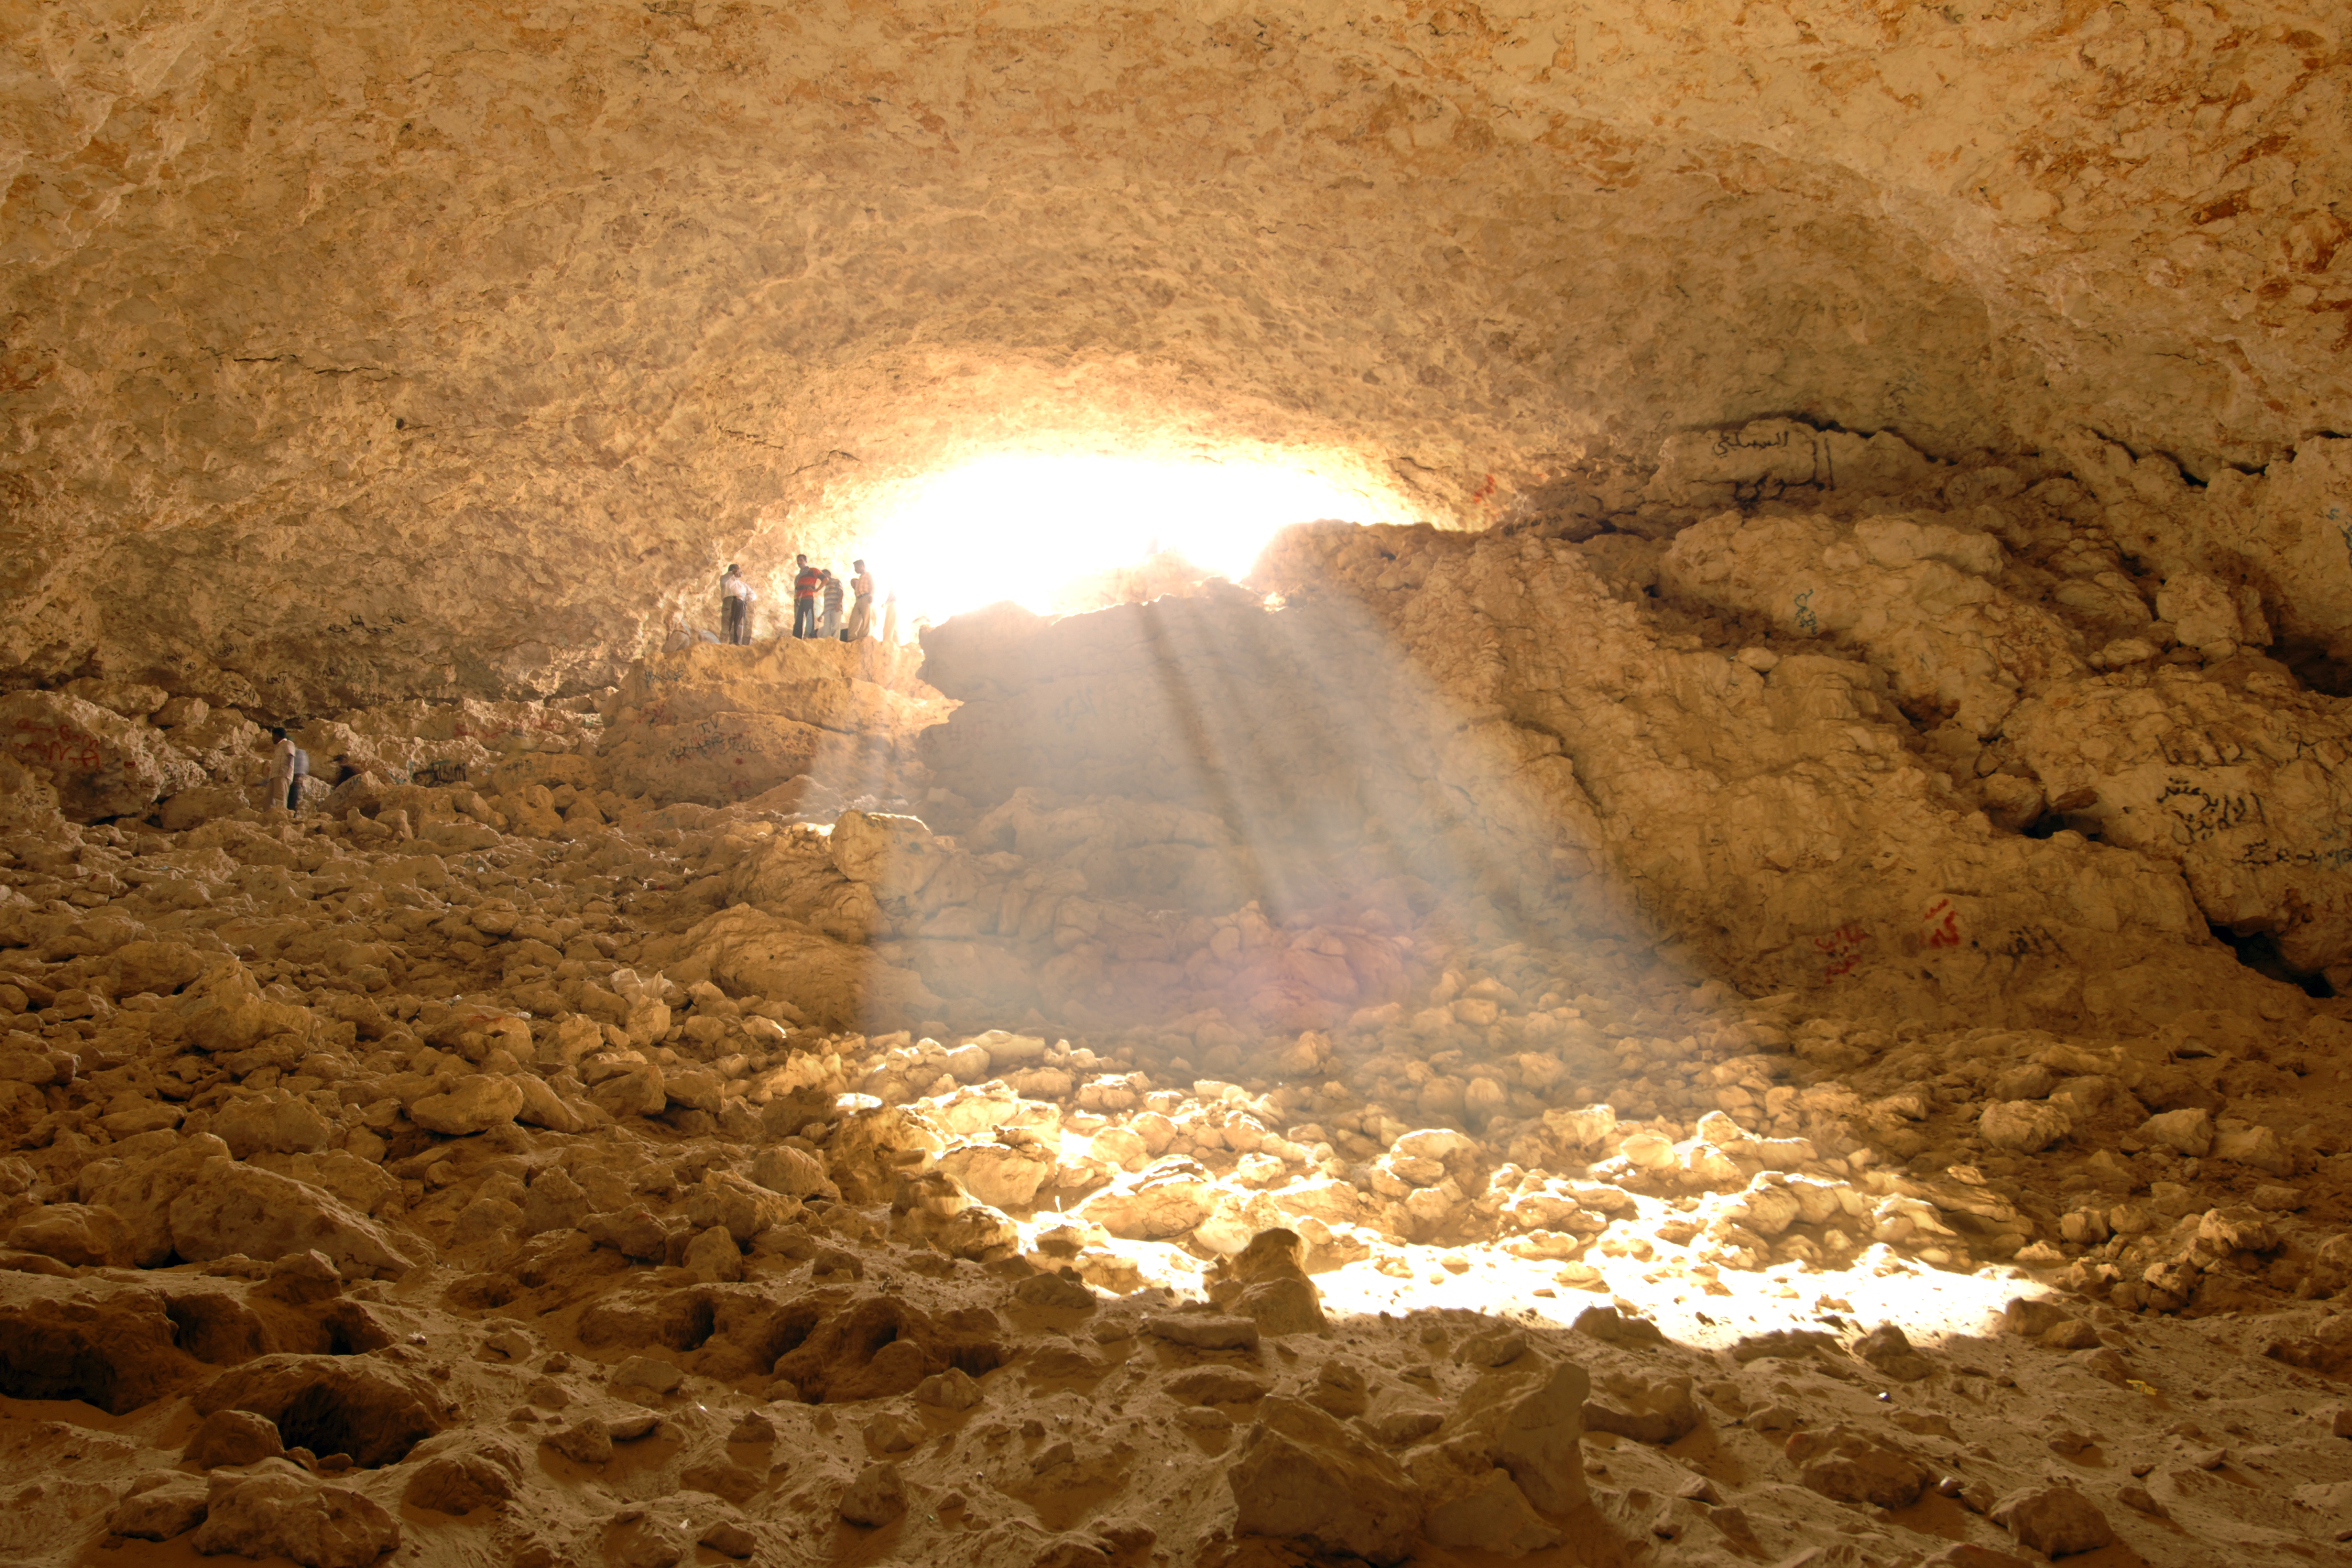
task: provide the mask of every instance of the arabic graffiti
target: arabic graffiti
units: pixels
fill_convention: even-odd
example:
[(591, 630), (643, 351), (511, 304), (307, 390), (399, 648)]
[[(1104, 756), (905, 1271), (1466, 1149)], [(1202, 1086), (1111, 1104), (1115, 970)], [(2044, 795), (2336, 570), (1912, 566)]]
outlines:
[(2352, 847), (2343, 847), (2324, 849), (2294, 848), (2273, 845), (2266, 838), (2260, 838), (2243, 847), (2234, 858), (2237, 863), (2252, 867), (2270, 867), (2291, 866), (2318, 868), (2340, 869), (2352, 865)]
[(2039, 925), (2028, 925), (2019, 929), (2000, 944), (1998, 951), (2004, 956), (2014, 958), (2053, 956), (2061, 951), (2061, 945), (2053, 934)]
[(431, 787), (465, 783), (467, 777), (467, 764), (460, 760), (440, 759), (419, 763), (410, 773), (411, 784)]
[(2168, 778), (2158, 804), (2175, 815), (2193, 839), (2204, 839), (2244, 826), (2268, 824), (2260, 798), (2247, 795), (2216, 794), (2178, 775)]
[(2342, 508), (2331, 507), (2328, 512), (2329, 521), (2336, 524), (2336, 531), (2347, 551), (2347, 563), (2352, 563), (2352, 521), (2344, 521)]
[(1819, 629), (1818, 619), (1810, 603), (1817, 590), (1810, 588), (1796, 595), (1793, 605), (1793, 618), (1797, 630), (1808, 634), (1817, 633)]
[(1862, 948), (1868, 940), (1868, 932), (1856, 924), (1848, 921), (1826, 935), (1813, 938), (1812, 945), (1828, 958), (1822, 978), (1825, 984), (1851, 972), (1859, 964)]
[(1772, 437), (1756, 440), (1745, 439), (1740, 432), (1720, 431), (1709, 448), (1712, 456), (1721, 458), (1735, 450), (1764, 450), (1789, 447), (1791, 431), (1784, 429)]

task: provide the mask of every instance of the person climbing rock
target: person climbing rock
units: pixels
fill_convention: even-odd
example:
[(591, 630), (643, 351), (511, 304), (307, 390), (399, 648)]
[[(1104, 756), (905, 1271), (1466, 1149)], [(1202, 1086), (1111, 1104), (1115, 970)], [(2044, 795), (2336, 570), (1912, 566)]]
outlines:
[(722, 610), (722, 641), (734, 645), (749, 644), (751, 610), (756, 595), (749, 583), (740, 574), (737, 565), (730, 563), (721, 579)]
[(796, 557), (798, 567), (794, 580), (794, 616), (793, 635), (796, 637), (810, 637), (816, 635), (816, 600), (825, 574), (822, 569), (812, 565), (804, 553)]
[(266, 798), (267, 805), (273, 809), (282, 803), (284, 809), (291, 812), (299, 809), (301, 781), (310, 773), (310, 761), (307, 752), (294, 744), (283, 726), (273, 729), (275, 742)]
[(827, 639), (837, 639), (841, 632), (845, 590), (842, 580), (827, 569), (823, 574), (822, 599), (824, 608), (820, 636)]
[(855, 597), (846, 626), (843, 634), (844, 640), (855, 642), (866, 639), (872, 635), (872, 607), (875, 584), (863, 559), (853, 561), (854, 574), (849, 584)]

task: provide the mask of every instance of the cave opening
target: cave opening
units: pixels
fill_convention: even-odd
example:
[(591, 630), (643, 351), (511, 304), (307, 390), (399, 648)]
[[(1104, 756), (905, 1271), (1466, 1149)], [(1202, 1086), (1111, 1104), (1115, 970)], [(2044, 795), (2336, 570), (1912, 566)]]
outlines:
[[(2167, 1562), (2273, 1547), (2145, 1489), (2067, 1481), (2066, 1375), (2311, 1413), (2295, 1380), (2352, 1367), (2348, 1146), (2352, 970), (2352, 374), (2340, 343), (2351, 120), (2327, 7), (1884, 7), (1801, 0), (1708, 28), (1696, 7), (766, 6), (503, 7), (223, 0), (205, 6), (41, 6), (0, 86), (10, 225), (0, 278), (0, 1389), (131, 1409), (189, 1393), (276, 1418), (289, 1449), (403, 1472), (322, 1489), (286, 1467), (203, 1479), (69, 1415), (11, 1446), (26, 1539), (117, 1538), (285, 1555), (236, 1518), (378, 1520), (345, 1553), (466, 1552), (451, 1475), (480, 1478), (504, 1553), (773, 1556), (792, 1541), (944, 1562), (978, 1540), (1128, 1563), (1159, 1543), (1304, 1561), (1574, 1553), (1595, 1519), (1687, 1555), (2054, 1553), (2059, 1525)], [(791, 637), (796, 555), (877, 590), (842, 640)], [(1660, 1464), (1713, 1432), (1769, 1456), (1656, 1506)], [(2178, 1412), (2117, 1396), (2095, 1447), (2160, 1458)], [(2333, 1482), (2302, 1463), (2232, 1468), (2279, 1524)], [(584, 1522), (573, 1495), (605, 1488), (707, 1500)], [(1822, 1507), (1874, 1509), (1856, 1547)]]
[(2242, 964), (2266, 978), (2296, 987), (2311, 997), (2324, 999), (2334, 997), (2338, 994), (2324, 973), (2295, 969), (2286, 961), (2273, 931), (2259, 931), (2240, 934), (2222, 923), (2210, 927), (2216, 939), (2229, 947)]
[(985, 605), (1008, 602), (1040, 614), (1069, 613), (1154, 597), (1214, 577), (1243, 579), (1274, 533), (1292, 523), (1328, 519), (1360, 522), (1410, 521), (1412, 512), (1402, 499), (1328, 460), (1244, 454), (1174, 457), (1120, 451), (1015, 450), (980, 457), (901, 482), (872, 499), (859, 548), (887, 580), (905, 618), (937, 622)]

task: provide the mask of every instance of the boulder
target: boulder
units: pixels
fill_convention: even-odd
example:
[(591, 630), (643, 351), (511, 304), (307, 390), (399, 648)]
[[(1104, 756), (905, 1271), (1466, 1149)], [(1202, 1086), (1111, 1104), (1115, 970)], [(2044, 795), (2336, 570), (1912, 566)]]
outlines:
[(2073, 1487), (2055, 1486), (2021, 1489), (2000, 1499), (1990, 1512), (1993, 1519), (2011, 1531), (2020, 1543), (2053, 1559), (2096, 1550), (2116, 1541), (2114, 1531), (2097, 1506)]
[(2168, 1149), (2191, 1158), (2203, 1158), (2211, 1149), (2215, 1135), (2213, 1119), (2209, 1111), (2200, 1108), (2186, 1108), (2151, 1116), (2137, 1129), (2137, 1136), (2150, 1146)]
[(2065, 1138), (2073, 1130), (2072, 1120), (2064, 1110), (2046, 1100), (2012, 1100), (1990, 1103), (1979, 1116), (1979, 1132), (1993, 1147), (2022, 1153), (2035, 1153)]
[(205, 1478), (167, 1474), (143, 1479), (131, 1489), (107, 1516), (107, 1531), (112, 1536), (161, 1542), (186, 1533), (205, 1519), (210, 1487)]
[(573, 1229), (583, 1226), (593, 1207), (586, 1192), (562, 1169), (549, 1169), (539, 1173), (531, 1182), (523, 1203), (522, 1234), (532, 1236), (553, 1230)]
[(1540, 1373), (1531, 1387), (1523, 1376), (1500, 1373), (1483, 1382), (1465, 1403), (1465, 1423), (1486, 1436), (1497, 1463), (1509, 1471), (1521, 1492), (1539, 1509), (1558, 1514), (1581, 1507), (1589, 1498), (1580, 1453), (1584, 1405), (1590, 1393), (1590, 1379), (1581, 1368), (1563, 1362)]
[(200, 1554), (232, 1554), (251, 1558), (285, 1557), (308, 1568), (366, 1568), (400, 1543), (401, 1531), (392, 1516), (368, 1497), (347, 1488), (320, 1485), (299, 1473), (274, 1472), (248, 1477), (219, 1476), (211, 1487), (205, 1518), (188, 1539), (193, 1549)]
[(1929, 1375), (1933, 1370), (1932, 1363), (1916, 1351), (1899, 1327), (1886, 1323), (1859, 1338), (1853, 1350), (1855, 1356), (1883, 1374), (1902, 1382), (1916, 1382)]
[(939, 1158), (938, 1167), (956, 1178), (978, 1201), (1001, 1209), (1029, 1207), (1038, 1190), (1053, 1174), (1056, 1163), (1053, 1154), (1037, 1143), (997, 1139), (963, 1140), (950, 1145)]
[(1400, 1563), (1407, 1557), (1422, 1521), (1421, 1499), (1403, 1469), (1331, 1416), (1303, 1402), (1275, 1395), (1265, 1399), (1225, 1478), (1236, 1503), (1235, 1532), (1296, 1541), (1319, 1552), (1352, 1554), (1376, 1565)]
[(283, 1454), (286, 1449), (274, 1421), (250, 1411), (219, 1407), (205, 1417), (184, 1456), (189, 1463), (205, 1469), (248, 1466)]
[(167, 997), (201, 976), (208, 966), (205, 956), (184, 942), (167, 940), (145, 940), (125, 943), (113, 951), (109, 959), (116, 995), (128, 996), (146, 993)]
[(0, 1307), (0, 1396), (38, 1400), (79, 1399), (115, 1415), (127, 1414), (173, 1391), (200, 1369), (177, 1345), (177, 1330), (160, 1298), (139, 1292), (110, 1292), (99, 1295), (46, 1295)]
[(1687, 1376), (1647, 1378), (1622, 1373), (1605, 1377), (1601, 1390), (1586, 1401), (1580, 1413), (1585, 1429), (1608, 1432), (1639, 1442), (1663, 1446), (1678, 1440), (1696, 1428), (1702, 1416)]
[(660, 1114), (667, 1106), (667, 1079), (658, 1064), (649, 1063), (597, 1082), (590, 1091), (590, 1100), (596, 1109), (615, 1119), (630, 1116), (650, 1117)]
[(513, 1499), (517, 1479), (514, 1469), (478, 1451), (429, 1458), (415, 1468), (403, 1489), (402, 1500), (406, 1506), (461, 1516), (478, 1508), (490, 1507)]
[(908, 899), (920, 891), (948, 856), (924, 822), (915, 817), (851, 810), (839, 815), (829, 840), (834, 866), (848, 879), (872, 886), (883, 899)]
[(891, 1523), (904, 1514), (908, 1506), (907, 1488), (896, 1466), (887, 1462), (869, 1463), (845, 1490), (839, 1505), (840, 1517), (849, 1524), (864, 1528), (877, 1528)]
[(420, 1441), (442, 1429), (450, 1415), (445, 1401), (429, 1379), (373, 1357), (278, 1354), (266, 1356), (225, 1373), (197, 1391), (193, 1403), (199, 1415), (229, 1409), (248, 1412), (271, 1420), (287, 1446), (304, 1447), (320, 1456), (342, 1453), (365, 1468), (400, 1461)]
[(1562, 1534), (1538, 1516), (1507, 1470), (1494, 1465), (1483, 1452), (1450, 1444), (1422, 1449), (1407, 1457), (1406, 1467), (1422, 1489), (1424, 1506), (1423, 1534), (1433, 1544), (1516, 1557), (1559, 1544)]
[(884, 961), (874, 948), (851, 945), (800, 922), (747, 905), (739, 905), (705, 919), (675, 942), (676, 950), (729, 993), (789, 997), (813, 1025), (834, 1029), (902, 1026), (934, 1015), (940, 1003), (914, 973)]
[(1171, 1342), (1205, 1350), (1254, 1350), (1260, 1342), (1260, 1330), (1255, 1321), (1246, 1318), (1202, 1313), (1167, 1313), (1150, 1317), (1142, 1326), (1146, 1331)]
[(224, 960), (186, 987), (176, 1008), (186, 1041), (201, 1050), (222, 1055), (245, 1050), (273, 1036), (287, 1035), (306, 1039), (313, 1023), (307, 1008), (267, 999), (250, 973), (234, 960)]
[(773, 1144), (761, 1149), (753, 1161), (751, 1179), (774, 1192), (800, 1199), (831, 1193), (832, 1187), (821, 1157), (788, 1144)]
[(1872, 1503), (1888, 1509), (1903, 1509), (1916, 1502), (1930, 1478), (1927, 1471), (1908, 1455), (1852, 1426), (1834, 1425), (1822, 1429), (1801, 1431), (1788, 1440), (1787, 1457), (1798, 1466), (1800, 1480), (1808, 1488), (1839, 1501)]
[(64, 819), (58, 810), (58, 795), (45, 774), (33, 773), (4, 752), (0, 752), (0, 830), (28, 830), (52, 834), (64, 826)]
[(541, 1437), (541, 1445), (572, 1462), (587, 1466), (600, 1465), (612, 1459), (614, 1443), (610, 1433), (602, 1422), (590, 1418), (583, 1418)]
[(81, 699), (58, 692), (16, 691), (0, 698), (0, 751), (55, 792), (59, 812), (70, 821), (86, 823), (142, 814), (161, 797), (205, 782), (202, 768), (174, 749), (158, 730)]
[(325, 1148), (341, 1135), (338, 1128), (314, 1105), (279, 1090), (230, 1100), (215, 1110), (209, 1130), (226, 1142), (233, 1155), (242, 1160), (258, 1153), (291, 1153), (313, 1152)]
[(1216, 1295), (1234, 1311), (1255, 1321), (1263, 1336), (1273, 1337), (1324, 1331), (1328, 1325), (1318, 1293), (1305, 1266), (1305, 1242), (1296, 1232), (1284, 1226), (1260, 1231), (1223, 1266)]
[(170, 1198), (167, 1212), (170, 1251), (185, 1261), (199, 1262), (237, 1255), (267, 1260), (314, 1250), (325, 1256), (344, 1278), (398, 1278), (414, 1266), (383, 1228), (317, 1186), (223, 1157), (206, 1158), (186, 1175), (184, 1186)]
[(408, 1106), (409, 1120), (426, 1131), (453, 1137), (483, 1132), (496, 1126), (510, 1124), (523, 1109), (527, 1099), (520, 1084), (503, 1075), (476, 1074), (463, 1079), (449, 1091), (422, 1098)]
[(780, 1194), (762, 1184), (728, 1171), (712, 1171), (688, 1193), (686, 1215), (697, 1229), (721, 1228), (736, 1244), (748, 1246), (762, 1232), (791, 1222), (802, 1211), (798, 1200)]
[(1076, 1212), (1082, 1219), (1097, 1224), (1114, 1236), (1127, 1239), (1157, 1240), (1181, 1235), (1200, 1225), (1212, 1213), (1217, 1194), (1213, 1175), (1196, 1162), (1179, 1156), (1164, 1156), (1140, 1173), (1121, 1177), (1080, 1203)]
[(0, 1247), (43, 1256), (77, 1267), (127, 1267), (134, 1260), (131, 1234), (123, 1220), (110, 1209), (78, 1204), (58, 1204), (32, 1211), (10, 1228)]

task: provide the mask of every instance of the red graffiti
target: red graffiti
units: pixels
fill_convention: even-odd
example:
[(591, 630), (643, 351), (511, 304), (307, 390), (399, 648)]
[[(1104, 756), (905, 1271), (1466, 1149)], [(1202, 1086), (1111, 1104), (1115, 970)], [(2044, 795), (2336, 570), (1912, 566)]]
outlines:
[(1869, 940), (1867, 931), (1849, 921), (1824, 936), (1811, 939), (1816, 949), (1828, 956), (1830, 960), (1823, 972), (1823, 984), (1853, 971), (1859, 963), (1861, 947)]
[(62, 724), (46, 724), (24, 718), (16, 723), (16, 735), (11, 749), (22, 756), (52, 768), (75, 768), (86, 773), (96, 772), (105, 761), (98, 740)]
[(1962, 940), (1958, 928), (1958, 914), (1948, 899), (1943, 899), (1929, 907), (1922, 918), (1922, 923), (1927, 929), (1927, 944), (1932, 948), (1958, 947)]

